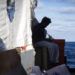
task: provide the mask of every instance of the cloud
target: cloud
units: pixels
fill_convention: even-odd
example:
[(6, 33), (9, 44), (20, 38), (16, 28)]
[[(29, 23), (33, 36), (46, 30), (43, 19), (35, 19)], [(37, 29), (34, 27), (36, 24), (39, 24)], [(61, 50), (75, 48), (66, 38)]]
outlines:
[(51, 0), (49, 1), (58, 2), (66, 2), (75, 3), (75, 0)]
[[(46, 3), (41, 1), (39, 2), (38, 3), (38, 7), (36, 9), (37, 13), (39, 11), (44, 11), (57, 12), (64, 14), (74, 14), (75, 12), (75, 6), (69, 6), (71, 5), (67, 6), (61, 5), (63, 6), (59, 5), (61, 3), (58, 3), (59, 7), (57, 5), (53, 4), (55, 6), (51, 6), (51, 3)], [(53, 0), (56, 1), (64, 1), (62, 0)], [(67, 0), (65, 1), (69, 1), (71, 0)], [(68, 4), (67, 2), (66, 4)]]
[(75, 24), (75, 18), (73, 19), (65, 19), (65, 21), (72, 22), (74, 22)]
[(75, 7), (66, 7), (59, 9), (59, 12), (63, 14), (75, 14)]
[(38, 4), (37, 8), (42, 8), (46, 5), (45, 4), (43, 1), (39, 0), (38, 0), (38, 3), (37, 6)]
[(69, 2), (75, 3), (75, 0), (65, 0)]

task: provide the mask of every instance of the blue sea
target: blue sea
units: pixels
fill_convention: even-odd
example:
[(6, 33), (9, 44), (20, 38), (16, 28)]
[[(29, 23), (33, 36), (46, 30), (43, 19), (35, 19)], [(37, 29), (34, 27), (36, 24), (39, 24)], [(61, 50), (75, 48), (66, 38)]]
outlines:
[(75, 68), (75, 42), (66, 42), (65, 45), (65, 55), (67, 58), (67, 66), (69, 66), (69, 68)]

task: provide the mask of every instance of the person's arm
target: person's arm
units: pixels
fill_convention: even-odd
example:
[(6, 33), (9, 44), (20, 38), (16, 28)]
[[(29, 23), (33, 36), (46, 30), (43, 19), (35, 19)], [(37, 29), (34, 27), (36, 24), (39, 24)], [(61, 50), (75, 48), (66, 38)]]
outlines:
[(46, 36), (46, 40), (51, 41), (54, 39), (52, 36), (47, 33)]

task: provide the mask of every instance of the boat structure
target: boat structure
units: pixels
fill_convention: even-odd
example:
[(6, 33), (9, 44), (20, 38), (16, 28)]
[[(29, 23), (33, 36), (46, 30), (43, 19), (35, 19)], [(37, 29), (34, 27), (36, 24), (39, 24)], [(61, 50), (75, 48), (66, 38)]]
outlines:
[[(31, 25), (31, 15), (32, 11), (31, 13), (32, 5), (33, 1), (29, 0), (1, 0), (0, 3), (0, 13), (1, 11), (0, 16), (0, 22), (1, 20), (0, 25), (0, 45), (1, 43), (0, 47), (1, 55), (1, 59), (4, 60), (6, 59), (9, 60), (8, 62), (10, 63), (10, 60), (13, 58), (11, 58), (13, 55), (15, 53), (11, 52), (8, 51), (12, 51), (12, 49), (17, 49), (19, 54), (20, 54), (21, 61), (18, 62), (22, 62), (23, 67), (27, 70), (31, 70), (30, 69), (34, 64), (34, 56), (35, 54), (34, 49), (32, 45), (32, 41), (31, 37), (32, 33), (31, 32), (31, 27), (30, 29)], [(2, 64), (0, 64), (0, 68), (1, 70), (1, 66)], [(13, 61), (12, 63), (15, 64), (13, 63), (14, 61), (14, 59)], [(16, 59), (15, 59), (16, 61), (18, 60)], [(1, 62), (3, 63), (5, 61)], [(6, 60), (5, 63), (7, 63)], [(3, 53), (4, 55), (1, 54)], [(15, 58), (14, 56), (13, 59)], [(5, 58), (4, 56), (5, 54)], [(10, 56), (11, 54), (12, 56)]]
[[(57, 51), (60, 53), (54, 52), (56, 54), (57, 53), (57, 57), (56, 55), (54, 58), (54, 56), (50, 55), (51, 53), (49, 55), (48, 49), (49, 51), (48, 47), (42, 46), (36, 46), (34, 49), (32, 42), (32, 29), (31, 29), (37, 22), (37, 21), (35, 17), (35, 13), (34, 11), (37, 6), (37, 0), (0, 0), (0, 75), (45, 75), (43, 74), (51, 75), (70, 75), (70, 73), (67, 67), (66, 62), (66, 57), (64, 55), (65, 39), (53, 39), (51, 42), (57, 44), (59, 47), (59, 51)], [(51, 59), (53, 62), (53, 57), (56, 63), (52, 62), (54, 63), (50, 62)], [(50, 41), (51, 40), (47, 40), (49, 43)], [(58, 61), (56, 60), (57, 59), (58, 59)], [(51, 46), (50, 48), (52, 48)], [(55, 59), (55, 57), (57, 58)], [(49, 59), (50, 57), (50, 61)], [(59, 71), (60, 69), (60, 73)], [(53, 48), (54, 50), (54, 47)], [(60, 74), (57, 74), (58, 73)]]

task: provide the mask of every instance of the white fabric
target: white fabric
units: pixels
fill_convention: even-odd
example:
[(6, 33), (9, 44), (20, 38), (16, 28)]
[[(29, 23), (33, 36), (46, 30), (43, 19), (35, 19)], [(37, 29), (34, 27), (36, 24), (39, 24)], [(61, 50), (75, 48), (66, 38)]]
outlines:
[[(13, 47), (19, 47), (27, 45), (31, 45), (32, 44), (31, 33), (30, 24), (31, 26), (31, 13), (30, 4), (30, 0), (16, 0), (15, 5), (16, 9), (15, 7), (15, 16), (14, 20), (12, 24), (14, 26), (13, 29), (14, 27), (13, 32), (14, 30), (13, 35), (14, 36), (13, 39), (14, 37), (13, 43)], [(15, 25), (16, 25), (16, 26), (15, 27)], [(15, 38), (16, 38), (16, 39), (15, 40)]]
[(30, 74), (32, 70), (32, 66), (34, 66), (34, 60), (35, 60), (33, 52), (34, 52), (34, 50), (30, 50), (22, 53), (20, 53), (21, 58), (21, 62), (24, 68), (28, 74), (29, 75)]
[(0, 41), (0, 43), (4, 42), (2, 43), (4, 44), (0, 44), (1, 50), (1, 48), (6, 50), (11, 49), (18, 47), (21, 47), (26, 46), (25, 52), (21, 53), (20, 52), (21, 58), (21, 62), (24, 68), (24, 70), (25, 68), (28, 74), (31, 70), (30, 68), (34, 65), (34, 59), (35, 61), (34, 56), (34, 50), (32, 44), (32, 40), (31, 35), (32, 37), (31, 26), (31, 14), (32, 16), (31, 12), (32, 14), (31, 9), (32, 11), (31, 7), (32, 3), (31, 5), (31, 0), (15, 0), (15, 8), (14, 17), (12, 21), (12, 23), (10, 20), (7, 13), (7, 0), (0, 0), (0, 38), (2, 41)]
[(31, 9), (32, 11), (31, 7), (33, 4), (32, 5), (33, 1), (34, 0), (15, 0), (15, 11), (14, 18), (12, 22), (11, 23), (7, 14), (7, 0), (0, 0), (0, 37), (3, 41), (6, 46), (7, 49), (10, 49), (23, 46), (27, 46), (27, 50), (32, 49), (33, 49), (32, 44), (32, 40), (31, 35), (32, 37), (31, 26), (31, 12), (32, 14)]
[(35, 18), (35, 14), (34, 10), (37, 6), (37, 0), (30, 0), (31, 2), (31, 11), (32, 15), (31, 16), (33, 20)]
[[(10, 46), (9, 41), (10, 41), (9, 38), (9, 25), (7, 24), (8, 20), (9, 19), (5, 19), (7, 18), (7, 14), (6, 7), (7, 7), (6, 2), (8, 0), (0, 0), (0, 40), (1, 38), (4, 43), (7, 49), (8, 47), (9, 49), (9, 44)], [(2, 46), (3, 46), (3, 45), (2, 44)]]

